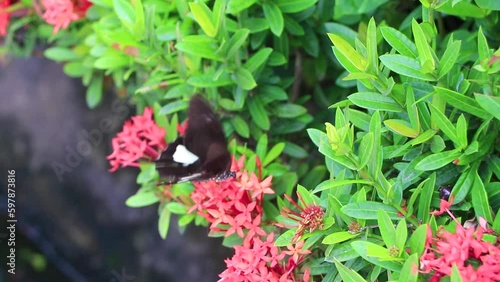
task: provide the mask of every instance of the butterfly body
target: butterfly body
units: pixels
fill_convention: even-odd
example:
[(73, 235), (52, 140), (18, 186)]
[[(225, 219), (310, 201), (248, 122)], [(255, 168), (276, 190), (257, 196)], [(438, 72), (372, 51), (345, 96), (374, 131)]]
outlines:
[(156, 167), (165, 183), (170, 184), (189, 181), (203, 181), (213, 179), (217, 181), (223, 181), (234, 177), (235, 173), (230, 171), (231, 161), (231, 155), (228, 153), (226, 140), (219, 119), (210, 106), (201, 96), (197, 95), (191, 99), (188, 112), (188, 124), (184, 136), (179, 137), (169, 145), (156, 162)]

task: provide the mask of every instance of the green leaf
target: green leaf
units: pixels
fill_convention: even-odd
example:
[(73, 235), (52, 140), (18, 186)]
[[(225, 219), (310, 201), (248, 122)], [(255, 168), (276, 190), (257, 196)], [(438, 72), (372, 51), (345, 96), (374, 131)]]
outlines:
[(217, 79), (214, 79), (214, 74), (206, 73), (208, 74), (204, 74), (194, 75), (188, 78), (187, 83), (189, 85), (202, 88), (217, 87), (230, 85), (234, 83), (230, 76), (226, 74), (224, 74), (220, 75)]
[(133, 7), (130, 2), (123, 0), (113, 0), (113, 7), (115, 11), (115, 12), (122, 23), (122, 24), (131, 30), (132, 27), (135, 21), (135, 12)]
[(187, 36), (183, 38), (181, 42), (178, 42), (175, 46), (175, 48), (181, 51), (191, 55), (203, 58), (214, 60), (223, 60), (220, 56), (216, 51), (218, 47), (217, 42), (213, 39), (209, 37), (202, 35), (190, 35), (192, 36)]
[(368, 64), (365, 58), (356, 50), (345, 40), (341, 37), (335, 34), (329, 33), (328, 36), (336, 48), (358, 71), (362, 71), (366, 70)]
[(174, 214), (183, 215), (183, 214), (187, 214), (189, 210), (187, 206), (178, 202), (171, 202), (166, 204), (167, 209)]
[(270, 121), (266, 111), (262, 103), (259, 98), (259, 97), (248, 98), (248, 105), (250, 114), (252, 117), (252, 121), (260, 128), (264, 130), (269, 130), (270, 126)]
[(143, 40), (145, 36), (145, 23), (144, 8), (142, 2), (142, 0), (139, 0), (132, 2), (134, 5), (135, 20), (133, 28), (133, 34), (136, 36), (137, 40)]
[(487, 112), (492, 115), (497, 119), (500, 120), (500, 97), (496, 96), (485, 95), (477, 93), (474, 93), (475, 98), (480, 107), (484, 109)]
[(430, 155), (421, 160), (415, 167), (415, 169), (425, 171), (429, 171), (438, 169), (451, 163), (461, 155), (460, 150), (456, 149), (454, 150), (444, 151), (439, 153)]
[(384, 121), (384, 125), (390, 129), (390, 130), (395, 132), (400, 135), (408, 137), (413, 138), (417, 137), (419, 135), (419, 131), (412, 128), (411, 129), (411, 125), (406, 122), (407, 121), (396, 119), (389, 119)]
[[(325, 181), (323, 182), (314, 189), (312, 193), (316, 193), (322, 191), (331, 189), (337, 187), (352, 184), (357, 184), (374, 185), (374, 182), (369, 180), (357, 179), (343, 179), (345, 180)], [(313, 131), (309, 128), (308, 132), (311, 130), (312, 133)]]
[(391, 219), (395, 219), (399, 218), (398, 215), (398, 211), (394, 208), (390, 206), (378, 202), (368, 201), (364, 201), (366, 202), (350, 203), (344, 206), (341, 210), (345, 214), (354, 218), (363, 219), (377, 219), (377, 215), (379, 210), (383, 210), (387, 212), (387, 213)]
[(348, 96), (348, 98), (351, 102), (360, 107), (373, 110), (377, 110), (395, 112), (402, 112), (403, 108), (392, 98), (375, 92), (358, 92)]
[(415, 58), (417, 57), (417, 49), (414, 43), (405, 35), (399, 31), (391, 27), (387, 26), (384, 26), (379, 28), (385, 40), (398, 52), (402, 55), (406, 57)]
[(304, 107), (300, 105), (288, 103), (285, 104), (281, 104), (275, 105), (277, 106), (273, 108), (273, 113), (277, 116), (283, 118), (294, 118), (302, 115), (306, 113), (307, 113), (307, 109)]
[(430, 47), (426, 39), (424, 32), (421, 27), (416, 21), (415, 19), (412, 19), (412, 29), (416, 45), (420, 60), (420, 66), (428, 66), (428, 69), (425, 70), (424, 73), (430, 73), (434, 71), (435, 67), (435, 63), (433, 55)]
[(263, 134), (259, 139), (256, 146), (256, 153), (258, 157), (263, 161), (267, 153), (268, 141), (268, 139), (267, 134)]
[(438, 71), (438, 78), (442, 78), (445, 75), (452, 69), (456, 62), (460, 54), (461, 42), (462, 41), (454, 41), (454, 42), (448, 45), (440, 61), (439, 60)]
[(462, 111), (466, 112), (483, 119), (487, 119), (492, 116), (481, 107), (480, 107), (478, 103), (475, 99), (471, 98), (460, 93), (449, 89), (435, 86), (434, 88), (437, 94), (443, 97), (446, 102)]
[(406, 260), (401, 270), (398, 282), (417, 282), (418, 280), (419, 268), (418, 255), (414, 253), (408, 258)]
[(246, 42), (248, 37), (250, 33), (250, 30), (246, 29), (239, 29), (229, 40), (226, 47), (227, 52), (226, 50), (225, 57), (227, 58), (231, 58), (238, 50), (242, 49), (243, 44)]
[(383, 210), (379, 210), (377, 213), (377, 220), (381, 234), (382, 238), (384, 242), (387, 247), (395, 246), (396, 244), (396, 230), (392, 222), (387, 213)]
[(103, 70), (120, 68), (121, 67), (125, 67), (129, 65), (132, 61), (131, 57), (119, 54), (114, 54), (112, 55), (106, 55), (95, 60), (94, 63), (94, 67), (98, 69), (103, 69)]
[(374, 139), (373, 132), (369, 132), (362, 138), (358, 151), (358, 156), (360, 160), (358, 168), (360, 170), (364, 168), (373, 157), (375, 153), (374, 149), (373, 151), (374, 145)]
[(474, 180), (471, 192), (472, 201), (472, 205), (475, 211), (476, 217), (481, 217), (485, 219), (489, 222), (493, 222), (492, 213), (491, 215), (490, 206), (487, 194), (483, 182), (476, 171), (474, 174)]
[(167, 115), (178, 112), (184, 110), (186, 110), (188, 107), (188, 102), (187, 102), (183, 100), (178, 100), (169, 103), (162, 107), (162, 108), (159, 113), (161, 115)]
[(143, 207), (151, 205), (160, 201), (159, 200), (158, 196), (157, 196), (155, 191), (150, 191), (146, 192), (138, 193), (134, 195), (133, 195), (126, 200), (126, 205), (129, 207)]
[(348, 268), (342, 264), (338, 262), (335, 262), (336, 267), (339, 272), (340, 276), (342, 277), (342, 281), (359, 282), (366, 282), (366, 281), (363, 277), (353, 270)]
[(500, 11), (500, 2), (496, 0), (475, 0), (475, 3), (481, 8), (488, 10), (493, 10)]
[(437, 128), (435, 129), (440, 129), (448, 138), (456, 144), (460, 144), (460, 140), (459, 140), (457, 135), (456, 134), (456, 129), (446, 116), (438, 109), (433, 105), (429, 103), (429, 107), (431, 111), (431, 116), (435, 122)]
[(292, 239), (294, 238), (296, 229), (289, 229), (278, 237), (274, 243), (275, 246), (280, 247), (284, 247), (289, 245), (292, 243)]
[(295, 158), (305, 158), (310, 155), (309, 154), (304, 148), (300, 146), (290, 142), (285, 142), (285, 147), (283, 151), (283, 153), (287, 154)]
[(190, 9), (196, 21), (200, 26), (205, 33), (206, 34), (211, 37), (215, 37), (217, 33), (217, 29), (215, 27), (213, 22), (212, 21), (212, 14), (211, 12), (204, 2), (191, 2), (189, 3), (188, 4)]
[(161, 210), (158, 222), (158, 228), (160, 236), (164, 240), (167, 236), (170, 224), (171, 214), (171, 213), (165, 204)]
[(468, 146), (467, 131), (468, 130), (466, 120), (463, 114), (461, 114), (457, 120), (456, 129), (457, 137), (459, 142), (460, 148), (465, 148)]
[(362, 257), (369, 262), (375, 265), (378, 265), (386, 269), (400, 273), (402, 264), (390, 260), (394, 258), (391, 258), (388, 253), (388, 250), (374, 243), (366, 241), (356, 241), (351, 243), (351, 245), (356, 252)]
[(242, 89), (246, 90), (250, 90), (256, 87), (257, 85), (252, 75), (252, 73), (243, 67), (239, 67), (236, 71), (232, 77), (234, 82), (236, 82)]
[(60, 47), (52, 47), (45, 50), (44, 53), (45, 56), (50, 59), (58, 62), (67, 61), (71, 61), (76, 60), (80, 58), (81, 57), (72, 50), (68, 48)]
[(86, 97), (86, 101), (87, 105), (90, 109), (94, 109), (101, 101), (102, 97), (103, 77), (101, 76), (94, 76), (88, 88), (87, 87)]
[(248, 8), (257, 2), (257, 0), (229, 0), (228, 6), (227, 9), (227, 13), (229, 13), (235, 15), (244, 10)]
[(419, 62), (412, 58), (400, 55), (392, 55), (389, 54), (380, 56), (380, 59), (384, 65), (392, 71), (401, 75), (423, 80), (426, 81), (435, 81), (436, 79), (435, 77), (427, 73), (422, 73), (422, 68), (419, 63)]
[(265, 158), (262, 165), (265, 167), (266, 166), (272, 162), (275, 159), (282, 153), (285, 146), (285, 142), (281, 142), (277, 144), (270, 149)]
[(347, 241), (353, 238), (359, 237), (359, 234), (353, 234), (347, 231), (338, 231), (340, 232), (335, 232), (326, 236), (322, 241), (321, 243), (323, 244), (330, 245), (336, 244)]
[(283, 13), (297, 13), (305, 10), (314, 5), (318, 0), (274, 0), (273, 2), (278, 6)]
[(487, 40), (482, 30), (482, 28), (480, 25), (478, 32), (477, 38), (478, 42), (478, 56), (479, 62), (482, 62), (489, 59), (490, 57), (490, 52)]
[(272, 33), (276, 36), (278, 37), (282, 34), (284, 27), (284, 20), (282, 12), (278, 6), (272, 2), (264, 2), (262, 6), (264, 13), (264, 15), (268, 22)]
[(239, 115), (235, 115), (230, 121), (237, 133), (241, 136), (245, 138), (249, 138), (249, 133), (250, 133), (248, 125), (244, 119), (242, 119)]
[(428, 225), (426, 224), (421, 224), (423, 225), (418, 226), (414, 232), (413, 232), (409, 241), (409, 245), (411, 250), (411, 253), (415, 254), (420, 257), (423, 253), (425, 249), (425, 241), (426, 243)]
[(243, 67), (249, 71), (253, 74), (262, 66), (264, 66), (266, 62), (273, 50), (270, 48), (263, 48), (251, 56), (243, 66)]

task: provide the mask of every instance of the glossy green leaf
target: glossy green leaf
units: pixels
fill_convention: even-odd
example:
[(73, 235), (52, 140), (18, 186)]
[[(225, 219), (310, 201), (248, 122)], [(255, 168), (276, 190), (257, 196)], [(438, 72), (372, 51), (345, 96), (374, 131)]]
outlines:
[(405, 35), (396, 29), (388, 26), (381, 26), (380, 30), (385, 40), (398, 52), (402, 55), (408, 57), (415, 59), (417, 56), (417, 49), (414, 43)]
[(343, 281), (360, 282), (366, 282), (366, 280), (360, 275), (355, 271), (345, 266), (338, 262), (335, 262), (335, 265)]
[(398, 282), (416, 282), (418, 281), (419, 267), (419, 260), (417, 254), (414, 253), (409, 257), (406, 260), (401, 270)]
[(454, 196), (454, 201), (455, 203), (463, 201), (468, 194), (473, 185), (477, 169), (477, 165), (476, 167), (470, 167), (468, 168), (463, 172), (462, 173), (452, 189), (452, 193)]
[(256, 151), (255, 151), (258, 157), (262, 160), (264, 159), (267, 153), (268, 143), (268, 139), (267, 134), (263, 134), (259, 139), (256, 146)]
[(358, 71), (362, 71), (366, 70), (367, 66), (367, 62), (365, 58), (357, 51), (346, 41), (341, 37), (335, 34), (329, 33), (328, 36), (336, 48)]
[(280, 104), (276, 105), (273, 109), (273, 113), (277, 116), (283, 118), (294, 118), (302, 115), (307, 113), (307, 109), (304, 107), (300, 105), (289, 103), (285, 103), (287, 104)]
[(264, 130), (269, 130), (270, 126), (270, 123), (269, 118), (265, 109), (262, 103), (258, 97), (254, 97), (247, 100), (250, 113), (252, 117), (252, 121), (259, 127)]
[(226, 50), (225, 54), (226, 58), (230, 58), (235, 55), (236, 52), (241, 49), (244, 43), (246, 42), (250, 32), (248, 29), (239, 29), (229, 40), (226, 46)]
[(249, 135), (250, 131), (248, 125), (245, 120), (244, 120), (238, 115), (236, 115), (232, 117), (230, 121), (237, 133), (241, 136), (245, 138), (249, 138)]
[(177, 202), (171, 202), (166, 204), (166, 207), (171, 213), (180, 215), (185, 214), (187, 214), (189, 210), (187, 206), (181, 203)]
[(133, 7), (130, 2), (123, 0), (113, 0), (113, 7), (116, 14), (124, 26), (131, 28), (133, 25), (135, 21), (135, 12)]
[(446, 151), (435, 154), (432, 154), (428, 156), (423, 159), (417, 164), (415, 168), (418, 170), (429, 171), (438, 169), (442, 167), (451, 163), (461, 155), (461, 152), (458, 150), (448, 150), (450, 151)]
[(268, 165), (282, 153), (285, 146), (285, 144), (284, 142), (280, 142), (272, 147), (267, 154), (262, 164), (264, 167)]
[(94, 109), (101, 101), (102, 100), (103, 84), (103, 77), (101, 76), (94, 76), (86, 92), (86, 101), (87, 105), (90, 109)]
[(276, 36), (280, 37), (282, 33), (284, 28), (284, 20), (283, 15), (280, 9), (277, 5), (272, 2), (265, 2), (262, 4), (263, 12), (264, 10), (264, 15), (268, 22), (272, 33)]
[(290, 142), (285, 142), (285, 147), (283, 151), (283, 153), (287, 154), (295, 158), (306, 158), (308, 155), (309, 157), (309, 152), (307, 151), (302, 147), (300, 147), (300, 146)]
[(186, 110), (188, 107), (188, 102), (187, 102), (183, 100), (178, 100), (169, 103), (162, 107), (162, 108), (159, 113), (161, 115), (167, 115), (181, 111)]
[(419, 56), (421, 66), (429, 65), (429, 69), (423, 72), (425, 73), (429, 73), (435, 70), (435, 63), (433, 55), (430, 47), (425, 36), (424, 32), (419, 24), (418, 24), (414, 18), (412, 21), (412, 29), (415, 42)]
[(440, 61), (439, 62), (437, 73), (438, 73), (438, 78), (442, 78), (445, 75), (452, 69), (456, 62), (460, 54), (461, 45), (461, 41), (454, 41), (454, 42), (448, 45)]
[(435, 122), (437, 128), (435, 129), (440, 129), (448, 138), (456, 144), (460, 144), (460, 140), (459, 140), (457, 135), (456, 134), (456, 129), (446, 116), (432, 104), (428, 104), (431, 111), (431, 116)]
[(377, 219), (377, 214), (379, 210), (383, 210), (387, 212), (387, 213), (391, 219), (398, 219), (398, 211), (394, 208), (390, 206), (378, 202), (366, 201), (365, 202), (351, 203), (347, 204), (340, 210), (345, 214), (354, 218), (363, 219)]
[(414, 138), (418, 136), (419, 135), (419, 131), (412, 128), (411, 129), (411, 125), (406, 122), (407, 121), (396, 119), (389, 119), (384, 121), (384, 125), (392, 131), (397, 133), (403, 136)]
[(239, 67), (233, 75), (232, 77), (235, 82), (243, 89), (246, 90), (250, 90), (256, 87), (258, 85), (257, 84), (254, 79), (252, 73), (243, 67)]
[(314, 5), (319, 0), (274, 0), (273, 2), (276, 4), (283, 13), (295, 13), (303, 11)]
[(160, 236), (164, 240), (167, 236), (170, 224), (171, 217), (171, 213), (168, 208), (165, 207), (167, 206), (163, 206), (162, 210), (161, 210), (158, 222), (158, 228)]
[(375, 265), (377, 265), (389, 270), (397, 272), (400, 272), (402, 264), (394, 261), (390, 261), (391, 258), (388, 253), (388, 250), (374, 243), (366, 241), (356, 241), (351, 243), (351, 245), (356, 252), (362, 257), (369, 262)]
[(467, 131), (468, 130), (466, 120), (463, 114), (461, 114), (457, 120), (456, 128), (456, 132), (460, 147), (461, 148), (465, 148), (468, 146)]
[(374, 141), (373, 132), (369, 132), (362, 138), (358, 151), (358, 156), (360, 160), (358, 168), (360, 170), (364, 168), (373, 157), (375, 152), (374, 147)]
[(485, 95), (477, 93), (474, 93), (475, 99), (481, 108), (482, 108), (487, 112), (492, 115), (497, 119), (500, 120), (500, 97), (497, 96)]
[(349, 101), (360, 107), (373, 110), (377, 110), (395, 112), (402, 112), (403, 110), (401, 106), (392, 98), (375, 92), (358, 92), (348, 96)]
[(427, 73), (422, 73), (422, 68), (419, 63), (419, 62), (412, 58), (400, 55), (392, 55), (389, 54), (380, 56), (380, 59), (384, 65), (392, 71), (401, 75), (423, 80), (426, 81), (435, 81), (436, 79), (435, 77)]
[(102, 70), (110, 69), (114, 69), (128, 66), (132, 61), (131, 57), (130, 57), (123, 55), (118, 54), (115, 54), (111, 55), (106, 55), (95, 60), (94, 63), (94, 67), (98, 69), (104, 69)]
[(235, 15), (244, 10), (249, 8), (251, 6), (257, 2), (256, 0), (229, 0), (227, 8), (227, 12), (231, 14)]
[(46, 49), (44, 52), (45, 57), (58, 62), (78, 60), (80, 56), (72, 50), (68, 48), (60, 47), (53, 47)]
[(254, 74), (256, 70), (257, 70), (262, 66), (264, 66), (267, 60), (272, 52), (272, 48), (262, 48), (250, 57), (247, 61), (243, 66), (243, 67), (249, 71)]
[(387, 247), (395, 246), (396, 244), (396, 230), (388, 214), (383, 210), (379, 210), (377, 213), (377, 221), (382, 238), (384, 242)]
[(474, 180), (471, 192), (472, 203), (476, 216), (477, 217), (481, 217), (485, 219), (489, 222), (493, 222), (493, 220), (488, 199), (488, 196), (485, 189), (483, 182), (476, 171), (474, 174)]
[(479, 27), (477, 39), (478, 40), (477, 45), (478, 43), (478, 56), (479, 62), (482, 62), (486, 60), (490, 59), (490, 52), (487, 40), (482, 30), (482, 27)]
[(157, 196), (155, 191), (147, 191), (149, 192), (144, 192), (135, 194), (130, 197), (126, 200), (126, 205), (130, 207), (143, 207), (151, 205), (160, 201), (159, 200), (158, 196)]
[(419, 197), (417, 218), (421, 220), (425, 223), (428, 221), (430, 212), (430, 207), (433, 196), (433, 194), (435, 187), (436, 178), (436, 174), (435, 172), (430, 175), (422, 186), (423, 186)]
[(475, 99), (471, 98), (460, 93), (446, 88), (435, 86), (434, 88), (437, 94), (441, 95), (446, 102), (462, 111), (466, 112), (483, 119), (487, 119), (492, 116), (481, 107), (480, 107), (478, 103)]
[(475, 0), (475, 3), (481, 8), (489, 10), (493, 10), (500, 11), (500, 2), (496, 0)]
[(189, 3), (188, 4), (190, 9), (196, 21), (200, 26), (205, 33), (206, 34), (211, 37), (214, 37), (217, 33), (217, 31), (212, 20), (212, 14), (211, 12), (204, 2), (191, 2)]
[(421, 224), (423, 225), (418, 226), (414, 232), (411, 235), (409, 242), (409, 246), (411, 250), (411, 253), (417, 254), (418, 256), (422, 255), (425, 249), (425, 241), (426, 243), (428, 225), (426, 224)]
[(234, 84), (234, 83), (230, 76), (226, 74), (219, 76), (216, 80), (213, 74), (205, 73), (207, 74), (204, 74), (194, 75), (188, 78), (187, 83), (188, 85), (196, 87), (201, 87), (205, 88), (212, 87), (217, 87), (229, 85)]

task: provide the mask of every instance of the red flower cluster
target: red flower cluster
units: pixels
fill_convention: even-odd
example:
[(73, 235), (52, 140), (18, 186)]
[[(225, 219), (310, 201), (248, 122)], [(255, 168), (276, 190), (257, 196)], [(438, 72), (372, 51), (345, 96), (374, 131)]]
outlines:
[(0, 35), (2, 36), (6, 36), (7, 32), (7, 28), (9, 24), (10, 14), (7, 10), (9, 7), (11, 3), (10, 4), (10, 0), (0, 0)]
[(215, 232), (225, 232), (224, 237), (236, 233), (239, 237), (251, 239), (256, 235), (265, 235), (265, 233), (260, 227), (262, 215), (262, 201), (264, 194), (273, 194), (274, 192), (271, 187), (272, 175), (261, 181), (254, 173), (250, 173), (240, 170), (243, 168), (244, 156), (237, 161), (233, 161), (231, 171), (237, 171), (235, 179), (219, 182), (213, 181), (197, 182), (193, 183), (196, 188), (192, 193), (191, 197), (194, 203), (189, 212), (193, 212), (195, 210), (211, 224), (210, 229)]
[[(423, 273), (434, 273), (429, 281), (434, 282), (438, 282), (443, 277), (451, 275), (453, 265), (456, 265), (463, 281), (476, 281), (487, 282), (500, 281), (500, 248), (492, 243), (482, 240), (483, 234), (490, 231), (486, 227), (486, 223), (484, 219), (480, 218), (478, 227), (465, 228), (457, 222), (456, 232), (452, 233), (442, 228), (437, 233), (434, 238), (430, 228), (428, 228), (425, 252), (420, 259), (421, 268)], [(457, 221), (448, 209), (451, 203), (442, 200), (440, 212), (447, 211), (455, 221)]]
[(288, 218), (299, 223), (297, 227), (297, 230), (291, 242), (297, 242), (307, 229), (309, 233), (310, 232), (322, 228), (323, 222), (324, 210), (318, 205), (307, 205), (302, 198), (300, 194), (297, 194), (300, 202), (303, 205), (301, 206), (296, 202), (288, 195), (284, 195), (287, 200), (301, 212), (299, 213), (288, 208), (284, 206), (281, 213), (283, 216)]
[(274, 245), (274, 233), (270, 233), (264, 241), (257, 237), (255, 237), (250, 240), (245, 240), (243, 246), (235, 246), (235, 255), (230, 259), (226, 260), (227, 269), (219, 275), (220, 279), (219, 282), (260, 282), (264, 281), (275, 282), (306, 282), (310, 281), (310, 276), (309, 269), (305, 269), (303, 274), (296, 271), (299, 263), (303, 261), (303, 256), (309, 254), (310, 250), (302, 250), (304, 241), (299, 242), (294, 246), (289, 246), (287, 251), (282, 251)]
[(132, 120), (125, 122), (122, 132), (120, 132), (112, 140), (113, 153), (106, 157), (109, 161), (111, 166), (110, 172), (114, 172), (120, 167), (132, 166), (137, 167), (139, 166), (138, 160), (142, 159), (155, 160), (160, 156), (161, 152), (165, 150), (167, 145), (165, 141), (165, 130), (157, 125), (152, 118), (152, 108), (145, 108), (143, 115), (132, 117)]
[(86, 12), (92, 3), (87, 0), (41, 0), (41, 3), (44, 8), (44, 12), (43, 16), (42, 16), (47, 23), (54, 26), (53, 33), (54, 35), (62, 28), (66, 28), (71, 22), (79, 19), (84, 17)]

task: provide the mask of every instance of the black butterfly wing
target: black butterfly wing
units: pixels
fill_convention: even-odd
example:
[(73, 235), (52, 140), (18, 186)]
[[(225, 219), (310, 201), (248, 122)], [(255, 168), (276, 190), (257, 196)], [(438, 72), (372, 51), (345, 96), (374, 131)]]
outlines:
[(184, 143), (187, 149), (199, 157), (202, 171), (208, 176), (214, 177), (220, 173), (230, 169), (231, 161), (231, 157), (227, 149), (227, 142), (218, 117), (207, 102), (200, 95), (196, 95), (191, 99), (188, 114), (188, 126), (186, 130)]
[[(226, 140), (219, 119), (210, 106), (200, 95), (196, 95), (191, 99), (188, 112), (188, 125), (184, 137), (177, 138), (173, 143), (169, 144), (167, 148), (156, 162), (156, 165), (162, 179), (166, 183), (174, 183), (188, 181), (202, 181), (210, 179), (214, 179), (222, 181), (235, 175), (229, 171), (231, 163), (231, 157), (227, 149)], [(176, 162), (173, 156), (179, 145), (183, 145), (190, 152), (197, 156), (198, 160), (192, 164), (188, 165)]]

